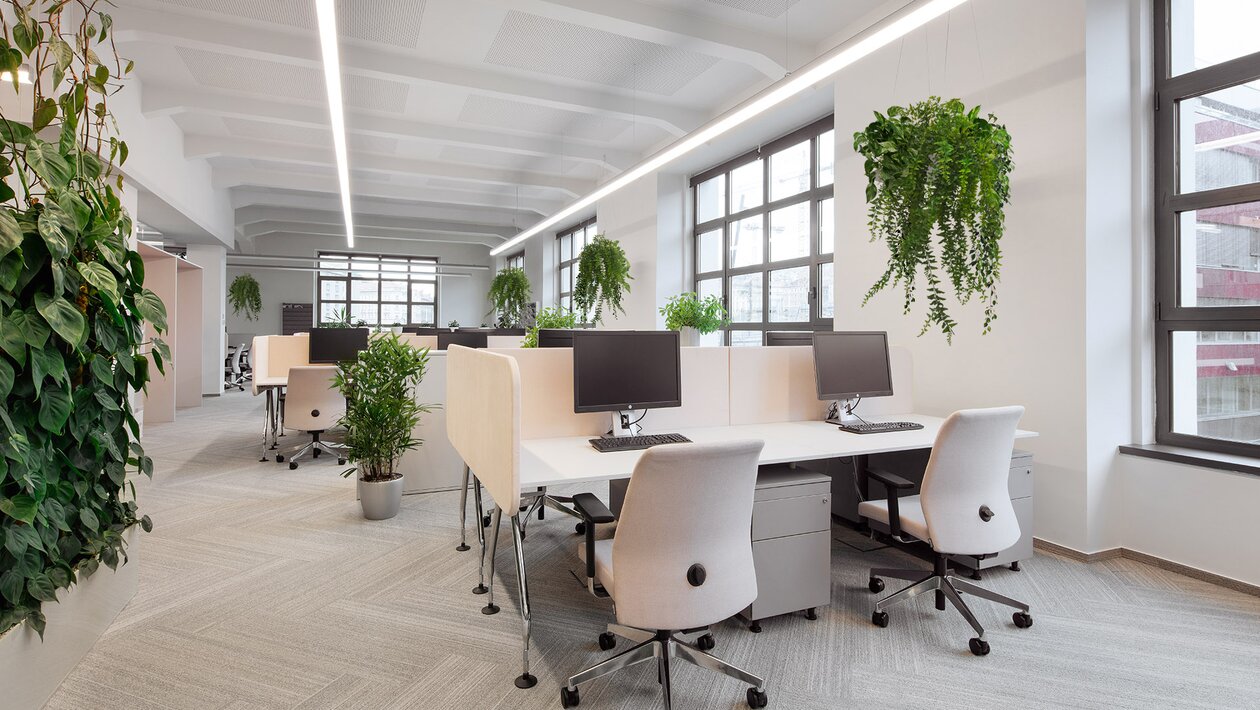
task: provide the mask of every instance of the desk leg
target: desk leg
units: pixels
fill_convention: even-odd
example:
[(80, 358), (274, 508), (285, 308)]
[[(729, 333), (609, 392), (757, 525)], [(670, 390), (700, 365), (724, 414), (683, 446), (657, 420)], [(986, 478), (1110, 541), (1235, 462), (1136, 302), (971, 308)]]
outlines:
[(272, 421), (272, 413), (274, 405), (273, 389), (267, 387), (266, 392), (266, 400), (263, 431), (262, 438), (262, 454), (259, 461), (264, 462), (268, 461), (267, 451)]
[(513, 682), (517, 687), (522, 689), (531, 688), (537, 684), (537, 679), (529, 671), (529, 654), (531, 615), (525, 563), (524, 556), (522, 527), (517, 516), (513, 516), (512, 521), (513, 540), (517, 569), (517, 576), (522, 624), (522, 651), (523, 673)]
[[(868, 467), (869, 459), (868, 455), (856, 455), (853, 457), (854, 463), (854, 469), (860, 501), (866, 501), (869, 489), (869, 480)], [(859, 518), (858, 530), (861, 532), (869, 532), (870, 528), (865, 518)]]
[(455, 550), (462, 552), (470, 549), (466, 542), (466, 519), (467, 497), (470, 475), (470, 468), (465, 464), (463, 472), (460, 496), (460, 515), (459, 513), (461, 527), (460, 536), (460, 543)]
[(485, 527), (482, 522), (484, 515), (480, 482), (475, 476), (470, 474), (474, 495), (474, 506), (476, 517), (475, 526), (480, 547), (479, 584), (472, 590), (474, 594), (485, 594), (489, 591), (485, 584), (486, 549)]
[[(482, 610), (482, 614), (489, 615), (497, 614), (500, 610), (493, 600), (493, 584), (495, 560), (502, 512), (502, 508), (496, 506), (492, 518), (491, 528), (488, 547), (488, 554), (484, 560), (484, 569), (486, 569), (486, 577), (488, 593), (488, 603)], [(515, 515), (511, 519), (514, 530), (518, 521)]]

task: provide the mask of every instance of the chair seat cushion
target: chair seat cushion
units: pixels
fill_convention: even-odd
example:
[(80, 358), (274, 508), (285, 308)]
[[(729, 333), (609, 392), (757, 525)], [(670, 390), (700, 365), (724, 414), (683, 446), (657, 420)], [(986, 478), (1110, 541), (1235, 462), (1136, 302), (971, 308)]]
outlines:
[[(898, 498), (900, 525), (903, 532), (925, 542), (931, 542), (919, 495)], [(888, 524), (889, 520), (888, 501), (881, 499), (861, 502), (858, 507), (858, 514), (866, 518)]]
[[(610, 595), (615, 597), (613, 584), (614, 578), (612, 560), (613, 539), (595, 541), (595, 561), (596, 579)], [(586, 561), (586, 545), (583, 543), (578, 545), (578, 556), (584, 565)]]

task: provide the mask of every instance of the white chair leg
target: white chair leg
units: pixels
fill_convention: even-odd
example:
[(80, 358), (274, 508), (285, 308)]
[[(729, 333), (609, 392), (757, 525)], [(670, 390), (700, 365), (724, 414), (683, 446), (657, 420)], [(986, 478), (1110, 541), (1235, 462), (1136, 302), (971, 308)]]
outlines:
[(879, 612), (896, 605), (909, 600), (922, 593), (941, 589), (941, 578), (931, 575), (916, 583), (884, 598), (876, 602), (875, 611)]
[(583, 684), (656, 657), (654, 646), (656, 642), (654, 635), (650, 639), (599, 663), (570, 677), (567, 682), (568, 690), (575, 690), (579, 684)]
[(764, 691), (764, 680), (759, 677), (687, 644), (675, 641), (670, 647), (671, 651), (677, 656), (699, 667), (723, 674), (754, 686), (759, 691)]
[(1017, 609), (1027, 613), (1031, 609), (1027, 604), (991, 591), (967, 581), (951, 575), (946, 578), (948, 582), (956, 591), (968, 594)]
[(974, 615), (955, 589), (952, 584), (947, 581), (941, 587), (941, 591), (972, 627), (976, 633), (978, 638), (983, 639), (984, 635), (984, 630)]

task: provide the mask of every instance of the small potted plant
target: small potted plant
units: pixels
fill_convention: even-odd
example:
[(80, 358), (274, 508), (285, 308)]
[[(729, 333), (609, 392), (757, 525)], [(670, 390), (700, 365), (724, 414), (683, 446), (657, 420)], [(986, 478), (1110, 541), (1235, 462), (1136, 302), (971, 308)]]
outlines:
[(726, 310), (717, 296), (711, 295), (702, 299), (695, 292), (686, 292), (670, 298), (664, 307), (659, 309), (660, 314), (665, 316), (667, 329), (680, 331), (680, 338), (682, 346), (697, 346), (701, 335), (713, 333), (728, 324)]
[(453, 332), (457, 330), (460, 326), (458, 320), (453, 319), (448, 322), (448, 328)]
[(523, 269), (519, 268), (505, 268), (495, 276), (490, 286), (488, 296), (492, 306), (490, 313), (498, 312), (497, 326), (501, 328), (515, 328), (520, 326), (523, 312), (531, 297), (532, 287)]
[(370, 340), (367, 349), (361, 351), (357, 360), (340, 363), (334, 379), (335, 385), (346, 399), (346, 411), (339, 423), (346, 428), (346, 455), (354, 465), (342, 474), (347, 477), (358, 471), (357, 487), (364, 516), (371, 520), (389, 519), (398, 513), (403, 489), (403, 475), (397, 472), (397, 465), (403, 453), (423, 444), (413, 434), (422, 414), (431, 412), (436, 406), (416, 403), (415, 392), (425, 373), (429, 357), (429, 348), (415, 348), (392, 332)]
[(528, 329), (520, 347), (525, 348), (538, 348), (538, 337), (539, 329), (564, 328), (571, 329), (577, 327), (577, 316), (571, 311), (557, 307), (547, 307), (537, 314), (534, 325)]

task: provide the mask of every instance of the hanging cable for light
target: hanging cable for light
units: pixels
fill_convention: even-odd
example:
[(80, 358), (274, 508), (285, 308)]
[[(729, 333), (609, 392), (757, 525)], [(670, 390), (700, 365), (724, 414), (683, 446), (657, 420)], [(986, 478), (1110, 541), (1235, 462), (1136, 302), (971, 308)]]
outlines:
[(625, 171), (602, 186), (491, 250), (490, 254), (496, 256), (570, 217), (639, 179), (659, 169), (833, 75), (839, 71), (966, 2), (968, 0), (916, 0), (869, 27), (791, 75), (773, 84), (753, 97)]
[(335, 0), (315, 0), (332, 134), (345, 228), (348, 247), (354, 247), (354, 235), (344, 114), (336, 21)]

